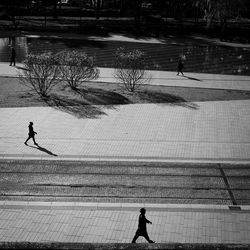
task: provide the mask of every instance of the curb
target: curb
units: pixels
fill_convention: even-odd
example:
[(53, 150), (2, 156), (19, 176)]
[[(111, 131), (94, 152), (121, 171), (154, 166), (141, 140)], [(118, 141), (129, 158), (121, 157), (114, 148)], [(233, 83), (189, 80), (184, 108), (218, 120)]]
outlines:
[(16, 208), (25, 209), (29, 208), (36, 209), (63, 209), (76, 210), (87, 209), (110, 210), (136, 210), (142, 207), (142, 206), (147, 208), (151, 210), (166, 211), (190, 211), (194, 212), (197, 211), (202, 212), (200, 211), (229, 212), (250, 212), (250, 206), (246, 205), (220, 205), (186, 204), (170, 204), (148, 203), (114, 203), (92, 202), (52, 202), (18, 201), (0, 201), (0, 209), (6, 209), (4, 208), (12, 209)]
[(79, 155), (63, 155), (56, 157), (52, 156), (36, 155), (31, 155), (19, 154), (21, 155), (13, 154), (0, 154), (0, 160), (41, 160), (64, 161), (80, 161), (85, 162), (92, 161), (96, 161), (101, 162), (99, 161), (126, 162), (139, 162), (162, 163), (195, 163), (200, 164), (198, 163), (225, 164), (250, 164), (250, 158), (244, 159), (239, 159), (231, 158), (233, 159), (223, 158), (219, 159), (213, 158), (181, 158), (153, 157), (127, 156), (117, 156), (91, 155), (87, 156)]
[(230, 250), (238, 250), (250, 249), (250, 245), (234, 244), (188, 244), (172, 243), (150, 244), (142, 244), (120, 243), (70, 243), (66, 242), (64, 243), (52, 242), (44, 243), (22, 242), (0, 242), (0, 249), (59, 249), (64, 249), (62, 250), (69, 249), (76, 250), (80, 249), (91, 250), (105, 250), (103, 249), (112, 250), (131, 250), (136, 249), (140, 250), (145, 249), (159, 249), (157, 250), (179, 249), (186, 250), (184, 249), (195, 250)]

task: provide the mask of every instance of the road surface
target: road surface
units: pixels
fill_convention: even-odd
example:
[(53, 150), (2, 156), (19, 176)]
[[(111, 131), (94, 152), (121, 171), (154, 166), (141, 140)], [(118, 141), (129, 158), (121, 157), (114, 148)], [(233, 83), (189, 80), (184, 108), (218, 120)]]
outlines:
[(118, 202), (145, 203), (173, 203), (206, 204), (250, 205), (250, 166), (246, 164), (217, 164), (167, 163), (118, 162), (45, 161), (11, 160), (0, 160), (0, 200), (7, 200), (59, 201)]

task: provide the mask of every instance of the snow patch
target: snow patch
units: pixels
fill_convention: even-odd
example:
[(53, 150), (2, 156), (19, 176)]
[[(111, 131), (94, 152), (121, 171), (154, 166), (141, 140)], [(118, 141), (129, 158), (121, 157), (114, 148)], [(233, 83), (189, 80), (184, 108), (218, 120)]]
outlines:
[(229, 47), (244, 48), (250, 48), (250, 44), (237, 43), (233, 42), (226, 42), (220, 41), (220, 40), (215, 38), (213, 39), (214, 38), (209, 38), (197, 36), (192, 36), (192, 38), (202, 40), (213, 43), (220, 45), (229, 46)]

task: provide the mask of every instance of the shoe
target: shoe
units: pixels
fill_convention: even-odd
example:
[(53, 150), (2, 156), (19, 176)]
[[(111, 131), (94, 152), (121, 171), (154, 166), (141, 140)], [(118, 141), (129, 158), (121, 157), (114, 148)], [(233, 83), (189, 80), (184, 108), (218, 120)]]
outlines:
[(155, 243), (155, 241), (150, 240), (149, 244), (150, 243)]

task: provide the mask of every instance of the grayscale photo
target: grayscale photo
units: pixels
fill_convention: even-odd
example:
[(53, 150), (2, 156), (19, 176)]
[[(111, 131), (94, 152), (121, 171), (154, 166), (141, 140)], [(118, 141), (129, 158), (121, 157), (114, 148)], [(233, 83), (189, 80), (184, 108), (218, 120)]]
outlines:
[(123, 250), (178, 250), (250, 250), (250, 0), (0, 0), (0, 249)]

